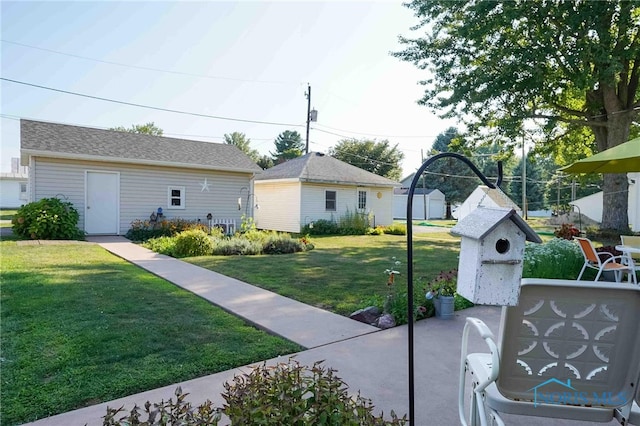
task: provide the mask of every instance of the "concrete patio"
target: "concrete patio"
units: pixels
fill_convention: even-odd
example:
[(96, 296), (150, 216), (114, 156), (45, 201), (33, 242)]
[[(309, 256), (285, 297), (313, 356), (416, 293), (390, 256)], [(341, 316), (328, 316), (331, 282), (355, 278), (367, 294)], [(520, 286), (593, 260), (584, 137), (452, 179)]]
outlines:
[[(310, 365), (323, 359), (326, 366), (334, 368), (354, 393), (360, 389), (362, 396), (372, 399), (376, 409), (388, 414), (392, 409), (401, 416), (408, 412), (408, 326), (402, 326), (383, 331), (301, 303), (166, 256), (159, 255), (134, 244), (121, 237), (96, 237), (90, 239), (113, 253), (210, 301), (226, 310), (236, 313), (257, 326), (294, 341), (309, 349), (294, 355), (303, 364)], [(457, 313), (453, 320), (428, 319), (415, 323), (415, 385), (416, 417), (414, 425), (459, 425), (457, 409), (458, 375), (462, 329), (467, 315), (483, 319), (497, 334), (501, 308), (477, 306)], [(178, 385), (191, 396), (187, 399), (195, 405), (209, 399), (219, 406), (224, 402), (220, 396), (224, 383), (231, 380), (233, 376), (249, 370), (250, 366), (235, 369), (168, 386), (36, 421), (31, 425), (101, 425), (107, 406), (132, 408), (134, 404), (141, 406), (147, 401), (155, 402), (172, 398)], [(512, 423), (520, 426), (535, 425), (575, 425), (584, 423), (537, 418), (517, 418)], [(472, 350), (485, 350), (484, 343), (478, 339), (471, 342)], [(287, 357), (268, 360), (269, 364), (286, 361)]]

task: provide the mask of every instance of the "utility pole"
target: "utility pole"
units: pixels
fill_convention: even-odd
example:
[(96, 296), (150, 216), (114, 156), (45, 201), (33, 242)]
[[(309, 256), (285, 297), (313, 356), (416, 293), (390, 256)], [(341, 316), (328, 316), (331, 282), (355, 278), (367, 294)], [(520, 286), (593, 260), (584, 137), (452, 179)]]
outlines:
[(310, 122), (317, 122), (317, 112), (315, 109), (311, 110), (311, 88), (308, 83), (308, 88), (305, 94), (308, 100), (307, 107), (306, 133), (306, 141), (305, 154), (308, 154), (309, 150), (309, 140)]
[(528, 218), (528, 209), (526, 201), (526, 175), (527, 177), (526, 170), (526, 166), (527, 166), (526, 162), (525, 141), (524, 132), (523, 130), (522, 141), (522, 202), (523, 218), (526, 219)]
[[(423, 196), (424, 217), (425, 222), (428, 219), (427, 212), (426, 188), (425, 175), (423, 174), (421, 178), (422, 178)], [(421, 164), (424, 163), (424, 158), (423, 149), (421, 149)]]
[(309, 83), (306, 95), (308, 101), (307, 106), (307, 110), (306, 131), (306, 143), (305, 154), (308, 154), (309, 150), (309, 142), (310, 120), (310, 116), (311, 112), (310, 108), (311, 102), (311, 88)]

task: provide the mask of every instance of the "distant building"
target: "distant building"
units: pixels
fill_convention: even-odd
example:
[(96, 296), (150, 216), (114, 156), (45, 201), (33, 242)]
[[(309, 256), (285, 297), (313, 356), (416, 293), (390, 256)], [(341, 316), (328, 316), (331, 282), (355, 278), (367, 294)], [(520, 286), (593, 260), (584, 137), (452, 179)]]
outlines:
[[(628, 196), (628, 215), (630, 228), (634, 232), (640, 232), (640, 173), (628, 173), (628, 178), (630, 182)], [(580, 213), (597, 222), (602, 222), (603, 208), (603, 192), (598, 192), (569, 203), (578, 207)]]
[(0, 173), (0, 208), (18, 208), (28, 202), (28, 167), (24, 166), (20, 166), (20, 162), (19, 158), (11, 158), (11, 173)]
[(479, 207), (484, 207), (498, 209), (504, 209), (509, 210), (514, 209), (522, 217), (522, 209), (514, 202), (499, 188), (492, 189), (483, 185), (479, 185), (468, 197), (453, 213), (454, 218), (460, 220)]

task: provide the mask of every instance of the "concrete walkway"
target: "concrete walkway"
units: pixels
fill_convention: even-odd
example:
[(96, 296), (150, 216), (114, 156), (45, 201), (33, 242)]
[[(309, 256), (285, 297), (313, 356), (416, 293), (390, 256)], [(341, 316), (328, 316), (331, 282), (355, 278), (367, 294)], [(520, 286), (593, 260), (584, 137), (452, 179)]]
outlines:
[(98, 243), (107, 250), (120, 257), (203, 298), (224, 309), (239, 316), (258, 327), (297, 343), (306, 348), (312, 348), (378, 331), (379, 329), (324, 310), (319, 309), (212, 271), (152, 251), (131, 242), (123, 237), (88, 237), (88, 241)]
[[(408, 396), (407, 325), (383, 331), (288, 299), (216, 273), (164, 256), (153, 253), (120, 237), (90, 238), (110, 251), (245, 318), (249, 321), (309, 348), (295, 355), (296, 359), (307, 366), (324, 359), (325, 365), (334, 368), (354, 393), (360, 390), (363, 396), (372, 400), (378, 412), (388, 413), (393, 410), (400, 415), (408, 412)], [(459, 424), (457, 410), (458, 375), (462, 329), (467, 315), (483, 319), (491, 329), (497, 333), (501, 308), (479, 306), (456, 313), (454, 320), (426, 319), (415, 324), (415, 385), (416, 417), (414, 426), (446, 426)], [(222, 406), (223, 385), (236, 375), (250, 370), (251, 366), (246, 366), (149, 391), (40, 420), (30, 424), (36, 426), (101, 425), (107, 406), (131, 409), (134, 405), (143, 406), (146, 401), (156, 402), (173, 398), (177, 385), (190, 394), (188, 400), (195, 406), (209, 399), (217, 406)], [(508, 423), (520, 426), (547, 425), (577, 426), (591, 423), (535, 418), (512, 418), (504, 416)], [(486, 347), (480, 339), (470, 341), (470, 350), (486, 351)], [(286, 357), (267, 360), (268, 364), (287, 361)]]

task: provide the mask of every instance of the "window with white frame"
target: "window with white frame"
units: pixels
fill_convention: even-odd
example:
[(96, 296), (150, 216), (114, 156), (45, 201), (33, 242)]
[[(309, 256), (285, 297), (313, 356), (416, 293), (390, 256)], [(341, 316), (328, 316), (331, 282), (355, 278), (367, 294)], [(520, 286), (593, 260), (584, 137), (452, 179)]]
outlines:
[(358, 209), (362, 210), (366, 210), (367, 206), (367, 192), (365, 191), (358, 191)]
[(168, 186), (168, 194), (167, 209), (185, 209), (185, 187), (179, 186)]
[(325, 191), (325, 207), (326, 211), (336, 211), (336, 191)]
[(20, 193), (19, 198), (22, 199), (26, 200), (27, 198), (27, 183), (25, 182), (21, 182), (20, 185)]

